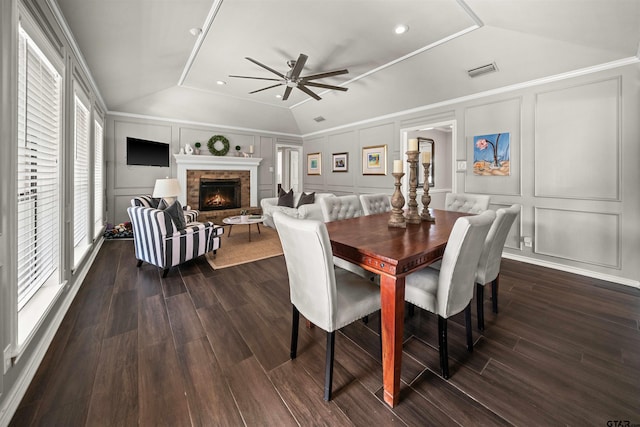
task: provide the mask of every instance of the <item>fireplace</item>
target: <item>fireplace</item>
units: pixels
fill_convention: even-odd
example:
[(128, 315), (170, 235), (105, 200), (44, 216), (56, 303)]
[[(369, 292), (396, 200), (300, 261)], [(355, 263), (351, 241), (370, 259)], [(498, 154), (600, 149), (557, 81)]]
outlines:
[(241, 208), (241, 181), (239, 178), (227, 179), (222, 179), (200, 178), (199, 187), (199, 210), (206, 211)]

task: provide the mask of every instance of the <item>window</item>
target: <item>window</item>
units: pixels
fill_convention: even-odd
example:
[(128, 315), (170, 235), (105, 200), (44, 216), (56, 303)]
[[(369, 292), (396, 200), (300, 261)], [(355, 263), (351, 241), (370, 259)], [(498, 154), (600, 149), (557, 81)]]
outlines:
[(94, 122), (94, 236), (98, 236), (102, 231), (104, 221), (103, 214), (104, 209), (103, 200), (104, 187), (103, 172), (103, 128), (101, 123), (97, 119)]
[(89, 243), (88, 239), (89, 233), (88, 225), (89, 215), (89, 154), (90, 132), (90, 115), (89, 110), (80, 97), (83, 95), (77, 89), (74, 98), (74, 192), (73, 212), (74, 218), (73, 228), (74, 258), (74, 265), (77, 265), (89, 247)]
[(60, 235), (59, 201), (60, 195), (60, 158), (62, 79), (58, 72), (21, 26), (18, 41), (18, 118), (17, 161), (17, 260), (18, 310), (22, 309), (32, 296), (46, 283), (59, 283)]

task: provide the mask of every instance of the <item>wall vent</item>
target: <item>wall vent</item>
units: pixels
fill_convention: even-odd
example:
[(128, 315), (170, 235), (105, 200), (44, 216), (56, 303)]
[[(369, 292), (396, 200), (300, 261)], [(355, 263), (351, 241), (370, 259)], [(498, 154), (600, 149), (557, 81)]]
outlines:
[(491, 63), (491, 64), (484, 65), (467, 71), (468, 75), (472, 78), (489, 73), (498, 71), (498, 69), (495, 63)]
[(325, 118), (321, 116), (318, 116), (313, 119), (313, 120), (319, 123), (320, 122), (325, 121)]

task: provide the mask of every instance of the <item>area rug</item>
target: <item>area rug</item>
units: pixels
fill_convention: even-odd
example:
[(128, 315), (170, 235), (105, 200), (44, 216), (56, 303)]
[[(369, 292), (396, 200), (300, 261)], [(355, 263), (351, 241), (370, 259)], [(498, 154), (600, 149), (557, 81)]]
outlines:
[(225, 232), (222, 236), (221, 246), (218, 250), (215, 259), (212, 253), (207, 254), (206, 258), (210, 265), (215, 269), (220, 269), (281, 255), (283, 252), (277, 232), (273, 229), (265, 226), (260, 226), (261, 233), (259, 235), (256, 226), (251, 225), (251, 242), (249, 242), (249, 227), (244, 225), (237, 225), (232, 228), (231, 236), (229, 236), (229, 227), (225, 227)]

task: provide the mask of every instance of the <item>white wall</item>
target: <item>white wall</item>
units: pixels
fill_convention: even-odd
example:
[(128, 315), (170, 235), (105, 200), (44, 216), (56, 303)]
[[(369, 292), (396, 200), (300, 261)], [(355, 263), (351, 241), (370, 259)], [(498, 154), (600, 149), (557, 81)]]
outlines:
[(235, 145), (241, 146), (241, 151), (247, 152), (250, 145), (254, 145), (254, 157), (259, 157), (263, 159), (258, 169), (258, 199), (274, 196), (275, 173), (269, 169), (276, 166), (275, 143), (300, 144), (302, 139), (288, 135), (237, 128), (222, 128), (211, 125), (179, 122), (121, 114), (108, 114), (106, 126), (106, 143), (105, 156), (107, 160), (107, 221), (116, 224), (129, 220), (126, 211), (133, 196), (151, 194), (156, 179), (168, 177), (176, 177), (177, 170), (175, 159), (171, 156), (170, 167), (132, 166), (126, 164), (126, 137), (135, 137), (170, 144), (170, 153), (176, 153), (188, 143), (193, 147), (195, 142), (202, 142), (201, 156), (209, 156), (207, 141), (214, 135), (223, 135), (229, 140), (231, 148), (227, 156), (235, 155)]
[[(640, 287), (640, 264), (636, 261), (640, 248), (640, 173), (637, 164), (640, 157), (639, 130), (640, 102), (639, 89), (640, 65), (635, 64), (511, 91), (497, 95), (477, 96), (468, 100), (434, 108), (427, 106), (421, 111), (387, 116), (304, 136), (305, 153), (322, 152), (323, 170), (320, 176), (305, 176), (305, 189), (339, 194), (385, 192), (391, 194), (393, 190), (393, 176), (362, 176), (360, 155), (363, 146), (386, 144), (388, 148), (388, 168), (390, 172), (393, 159), (404, 158), (400, 156), (401, 129), (413, 129), (418, 125), (453, 120), (458, 124), (453, 142), (449, 170), (453, 177), (451, 184), (453, 191), (491, 195), (491, 208), (495, 209), (517, 203), (524, 207), (507, 241), (506, 254), (510, 257)], [(510, 176), (479, 176), (473, 174), (473, 136), (503, 132), (510, 133)], [(330, 153), (349, 151), (349, 174), (331, 173)], [(523, 244), (524, 237), (531, 237), (533, 244), (530, 248)], [(458, 168), (458, 162), (466, 162), (466, 169)], [(432, 207), (440, 207), (437, 201), (432, 201)], [(442, 159), (438, 158), (437, 171)], [(438, 179), (434, 193), (438, 192)]]

